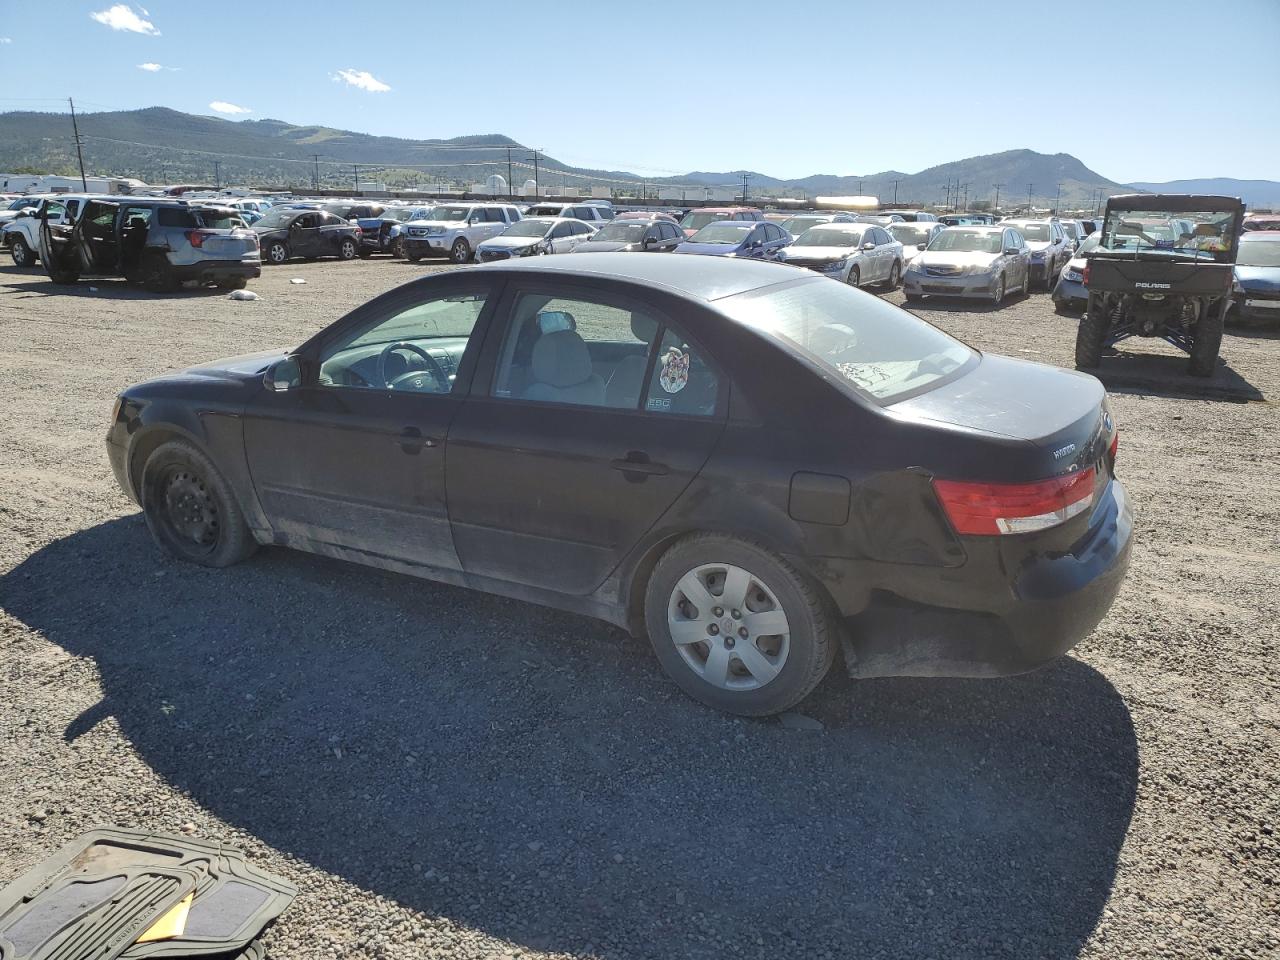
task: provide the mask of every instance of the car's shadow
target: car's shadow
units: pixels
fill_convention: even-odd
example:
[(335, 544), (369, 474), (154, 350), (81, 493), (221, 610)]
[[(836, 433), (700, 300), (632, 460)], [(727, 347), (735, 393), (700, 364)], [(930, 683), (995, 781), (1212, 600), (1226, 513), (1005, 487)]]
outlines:
[(1139, 752), (1128, 710), (1106, 678), (1072, 658), (1022, 678), (991, 681), (847, 681), (835, 670), (803, 709), (827, 724), (824, 733), (787, 729), (773, 721), (742, 721), (706, 710), (674, 691), (644, 646), (595, 621), (280, 550), (265, 551), (234, 569), (210, 571), (162, 559), (136, 514), (50, 543), (0, 578), (0, 606), (72, 654), (94, 658), (104, 698), (65, 730), (72, 741), (108, 716), (156, 773), (211, 812), (284, 852), (400, 903), (532, 948), (623, 957), (1075, 957), (1097, 923), (1113, 881), (1135, 799)]
[(1187, 369), (1188, 359), (1185, 354), (1158, 354), (1130, 351), (1120, 345), (1103, 353), (1101, 366), (1087, 371), (1099, 378), (1110, 392), (1155, 395), (1177, 399), (1204, 399), (1237, 402), (1259, 401), (1266, 399), (1262, 391), (1220, 357), (1211, 377), (1192, 376)]
[(938, 295), (931, 295), (917, 301), (909, 302), (903, 301), (900, 305), (909, 310), (933, 310), (952, 313), (995, 313), (1015, 305), (1028, 302), (1035, 293), (1022, 294), (1017, 292), (1011, 292), (997, 305), (988, 300), (973, 298), (949, 297)]
[(123, 300), (156, 300), (189, 298), (193, 296), (227, 296), (230, 291), (211, 286), (199, 287), (188, 285), (176, 291), (166, 292), (153, 292), (122, 278), (86, 277), (73, 284), (55, 284), (49, 281), (39, 266), (32, 268), (0, 267), (0, 283), (6, 291), (23, 292), (44, 296), (82, 296), (100, 299)]

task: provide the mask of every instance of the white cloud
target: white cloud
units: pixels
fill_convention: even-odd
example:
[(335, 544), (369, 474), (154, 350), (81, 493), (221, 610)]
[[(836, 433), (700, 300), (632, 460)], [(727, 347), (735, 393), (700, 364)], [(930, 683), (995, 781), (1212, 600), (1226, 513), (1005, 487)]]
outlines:
[(154, 36), (159, 36), (160, 32), (149, 20), (145, 19), (146, 11), (140, 17), (129, 5), (121, 3), (112, 6), (105, 10), (91, 13), (91, 18), (96, 21), (118, 31), (125, 31)]
[(243, 114), (252, 112), (251, 109), (247, 108), (223, 101), (214, 101), (209, 103), (209, 108), (217, 112), (227, 114)]
[(342, 69), (332, 76), (334, 81), (342, 81), (351, 86), (370, 92), (387, 92), (391, 90), (390, 86), (376, 78), (367, 71), (359, 71), (352, 69)]
[(8, 44), (12, 43), (12, 39), (9, 37), (0, 37), (0, 44)]
[(137, 65), (138, 69), (149, 72), (158, 72), (163, 69), (162, 65), (154, 62), (145, 62)]

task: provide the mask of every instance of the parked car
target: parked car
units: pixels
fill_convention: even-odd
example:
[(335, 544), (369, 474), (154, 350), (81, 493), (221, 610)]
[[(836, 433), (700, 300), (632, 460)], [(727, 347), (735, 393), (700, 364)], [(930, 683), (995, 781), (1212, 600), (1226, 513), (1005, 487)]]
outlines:
[(142, 198), (86, 199), (76, 219), (41, 220), (39, 256), (54, 283), (76, 283), (83, 275), (122, 276), (157, 292), (177, 290), (183, 283), (212, 284), (228, 289), (242, 289), (248, 280), (260, 276), (261, 268), (258, 240), (233, 209), (190, 205), (183, 201)]
[(384, 204), (358, 200), (352, 201), (339, 200), (319, 203), (318, 208), (348, 221), (357, 221), (363, 218), (373, 218), (380, 217), (386, 208)]
[(91, 195), (68, 195), (41, 198), (34, 208), (23, 208), (14, 218), (0, 226), (0, 241), (9, 251), (15, 266), (22, 268), (34, 266), (39, 258), (41, 222), (47, 220), (54, 225), (74, 223), (81, 204)]
[(939, 221), (922, 221), (908, 221), (890, 224), (885, 228), (893, 238), (901, 243), (903, 248), (902, 256), (904, 272), (910, 263), (938, 232), (945, 228)]
[(1084, 277), (1088, 254), (1098, 245), (1100, 235), (1096, 232), (1084, 238), (1073, 256), (1062, 268), (1052, 292), (1052, 297), (1056, 312), (1083, 311), (1087, 305), (1088, 291), (1084, 284)]
[(1073, 255), (1078, 249), (1080, 243), (1086, 235), (1078, 222), (1070, 219), (1059, 219), (1058, 222), (1063, 231), (1065, 237), (1067, 241), (1069, 250)]
[(1231, 316), (1235, 319), (1280, 322), (1280, 230), (1247, 232), (1241, 235), (1234, 273), (1233, 308)]
[(1243, 222), (1242, 228), (1245, 232), (1256, 231), (1275, 231), (1280, 230), (1280, 214), (1249, 214)]
[(947, 227), (935, 235), (924, 250), (914, 258), (904, 275), (904, 294), (908, 302), (918, 301), (925, 296), (976, 297), (986, 299), (998, 306), (1009, 292), (1016, 289), (1024, 295), (1029, 291), (1031, 280), (1031, 252), (1020, 232), (1007, 224), (990, 226)]
[(1101, 221), (1093, 219), (1084, 219), (1079, 221), (1085, 236), (1089, 236), (1096, 232), (1101, 225)]
[(779, 221), (778, 225), (794, 237), (798, 237), (811, 227), (832, 223), (846, 223), (854, 221), (854, 217), (847, 213), (809, 213), (789, 216)]
[(531, 206), (524, 215), (531, 217), (563, 217), (577, 219), (598, 227), (612, 218), (612, 207), (604, 207), (592, 202), (548, 202), (544, 201)]
[(934, 214), (930, 212), (921, 210), (908, 210), (896, 209), (891, 211), (885, 211), (900, 216), (903, 221), (908, 222), (938, 222), (938, 217)]
[(535, 216), (522, 218), (497, 236), (480, 242), (476, 248), (476, 259), (482, 263), (524, 256), (571, 253), (580, 244), (590, 239), (596, 231), (593, 226), (576, 218)]
[(673, 252), (685, 239), (683, 232), (671, 218), (643, 220), (619, 217), (606, 224), (590, 238), (575, 248), (575, 253), (598, 252)]
[(739, 206), (730, 206), (726, 207), (707, 207), (691, 210), (681, 218), (680, 226), (687, 237), (692, 237), (696, 232), (709, 224), (727, 220), (737, 220), (757, 222), (764, 219), (762, 212), (755, 208)]
[(208, 568), (234, 565), (261, 544), (285, 546), (600, 617), (651, 641), (660, 665), (686, 693), (715, 709), (764, 716), (792, 708), (816, 686), (834, 661), (839, 636), (852, 644), (849, 666), (857, 675), (1011, 675), (1053, 661), (1094, 629), (1122, 585), (1133, 523), (1115, 468), (1117, 430), (1102, 386), (1092, 376), (977, 351), (882, 299), (771, 263), (585, 254), (504, 262), (424, 277), (361, 305), (296, 348), (218, 361), (128, 387), (117, 397), (106, 444), (111, 469), (162, 550)]
[(1039, 283), (1047, 290), (1051, 290), (1062, 266), (1072, 257), (1073, 251), (1059, 222), (1054, 219), (1005, 219), (1000, 225), (1011, 227), (1022, 235), (1031, 251), (1032, 284)]
[(887, 226), (892, 223), (899, 222), (905, 222), (903, 218), (895, 212), (890, 214), (859, 214), (854, 217), (854, 222), (871, 223), (883, 226)]
[(968, 212), (970, 213), (956, 213), (943, 215), (938, 218), (940, 222), (947, 226), (980, 225), (989, 225), (994, 223), (994, 216), (987, 214)]
[(617, 214), (613, 219), (618, 220), (638, 219), (643, 220), (651, 220), (660, 219), (667, 220), (673, 223), (678, 223), (678, 219), (673, 215), (668, 213), (662, 212), (643, 210), (636, 210), (634, 211), (625, 211)]
[(264, 262), (274, 265), (280, 265), (294, 258), (313, 259), (333, 255), (343, 260), (353, 259), (358, 255), (361, 232), (358, 226), (332, 213), (323, 210), (303, 208), (275, 207), (250, 228), (257, 234)]
[(774, 223), (730, 220), (711, 223), (696, 232), (693, 236), (678, 244), (673, 252), (681, 254), (767, 259), (774, 257), (793, 240), (792, 236)]
[(400, 239), (405, 257), (413, 263), (428, 255), (447, 256), (453, 263), (466, 263), (472, 260), (475, 247), (483, 241), (499, 235), (521, 219), (521, 214), (513, 205), (490, 203), (444, 203), (434, 207), (423, 219), (406, 223), (402, 228)]
[(903, 270), (903, 245), (893, 238), (886, 229), (877, 225), (855, 222), (819, 226), (808, 229), (778, 256), (779, 262), (810, 269), (854, 286), (883, 285), (888, 289), (896, 289)]
[(356, 223), (361, 229), (359, 256), (367, 257), (375, 253), (386, 253), (398, 255), (396, 239), (392, 235), (392, 226), (426, 216), (431, 207), (399, 205), (387, 206), (379, 215), (356, 218)]
[(12, 200), (0, 210), (0, 224), (6, 223), (16, 218), (21, 211), (37, 209), (44, 196), (24, 196)]
[(408, 224), (426, 219), (434, 208), (431, 204), (426, 206), (406, 207), (400, 215), (405, 219), (398, 221), (384, 221), (384, 225), (379, 228), (380, 244), (386, 251), (397, 257), (405, 257), (402, 240), (404, 229)]

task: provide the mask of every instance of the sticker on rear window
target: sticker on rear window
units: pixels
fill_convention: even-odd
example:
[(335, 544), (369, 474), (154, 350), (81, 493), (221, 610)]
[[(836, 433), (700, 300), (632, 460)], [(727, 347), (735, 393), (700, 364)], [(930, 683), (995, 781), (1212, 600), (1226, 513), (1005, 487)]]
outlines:
[(690, 366), (690, 358), (689, 353), (677, 347), (671, 347), (662, 357), (659, 382), (663, 390), (670, 394), (675, 394), (684, 389), (688, 382)]

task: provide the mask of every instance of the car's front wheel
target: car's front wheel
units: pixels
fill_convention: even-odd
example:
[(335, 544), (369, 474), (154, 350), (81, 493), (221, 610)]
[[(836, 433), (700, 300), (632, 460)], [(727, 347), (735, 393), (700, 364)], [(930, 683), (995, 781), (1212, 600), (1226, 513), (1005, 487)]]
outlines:
[(33, 253), (21, 236), (17, 236), (12, 242), (10, 249), (12, 259), (15, 266), (21, 268), (26, 268), (32, 266), (35, 258)]
[(468, 241), (464, 238), (458, 238), (453, 244), (450, 251), (450, 260), (456, 264), (464, 264), (470, 262), (472, 256), (472, 252)]
[(820, 589), (786, 561), (755, 542), (718, 534), (698, 534), (677, 542), (659, 559), (647, 586), (645, 604), (647, 630), (657, 656), (668, 675), (690, 696), (716, 709), (745, 716), (764, 716), (788, 710), (805, 698), (825, 675), (834, 658), (836, 635), (828, 605)]
[(142, 506), (148, 528), (159, 545), (177, 558), (207, 566), (222, 567), (236, 563), (254, 552), (256, 544), (230, 487), (209, 458), (186, 440), (172, 440), (159, 445), (145, 461), (142, 480)]

